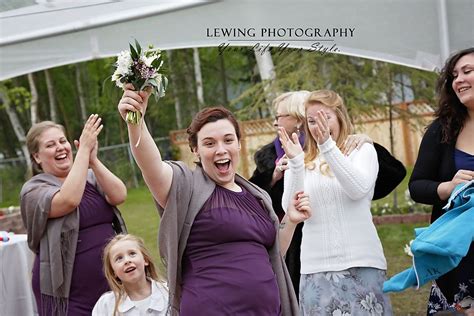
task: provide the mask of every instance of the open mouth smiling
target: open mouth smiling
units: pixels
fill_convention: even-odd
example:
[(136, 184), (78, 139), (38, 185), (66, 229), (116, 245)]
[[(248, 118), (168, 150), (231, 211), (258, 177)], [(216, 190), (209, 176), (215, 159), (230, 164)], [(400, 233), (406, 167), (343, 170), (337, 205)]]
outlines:
[(129, 268), (125, 269), (125, 273), (129, 273), (135, 271), (136, 269), (136, 267), (127, 267)]
[(63, 154), (58, 155), (54, 158), (57, 160), (63, 160), (67, 158), (67, 154), (65, 153)]
[(218, 160), (214, 163), (218, 170), (222, 172), (228, 171), (230, 166), (230, 159), (220, 159), (222, 160)]

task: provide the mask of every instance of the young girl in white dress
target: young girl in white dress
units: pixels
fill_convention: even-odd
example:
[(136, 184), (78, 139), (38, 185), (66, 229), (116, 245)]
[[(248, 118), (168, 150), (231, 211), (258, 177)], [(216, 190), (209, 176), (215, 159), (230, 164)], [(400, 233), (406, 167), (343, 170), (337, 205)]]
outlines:
[(114, 315), (124, 315), (128, 316), (141, 315), (166, 315), (168, 307), (168, 291), (165, 284), (161, 282), (159, 278), (149, 252), (146, 248), (142, 239), (130, 234), (125, 235), (121, 234), (114, 237), (107, 245), (104, 249), (103, 262), (105, 275), (112, 290), (102, 295), (94, 307), (92, 314), (93, 316)]

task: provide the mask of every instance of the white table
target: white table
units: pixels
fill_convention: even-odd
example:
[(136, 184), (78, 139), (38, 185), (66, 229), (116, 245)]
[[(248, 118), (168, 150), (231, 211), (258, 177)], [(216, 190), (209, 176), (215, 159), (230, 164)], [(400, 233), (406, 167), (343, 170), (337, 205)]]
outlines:
[(32, 267), (34, 260), (34, 253), (27, 247), (27, 236), (23, 234), (9, 235), (10, 239), (8, 242), (0, 242), (0, 315), (24, 316), (33, 315), (37, 315), (35, 298), (32, 291), (31, 278)]

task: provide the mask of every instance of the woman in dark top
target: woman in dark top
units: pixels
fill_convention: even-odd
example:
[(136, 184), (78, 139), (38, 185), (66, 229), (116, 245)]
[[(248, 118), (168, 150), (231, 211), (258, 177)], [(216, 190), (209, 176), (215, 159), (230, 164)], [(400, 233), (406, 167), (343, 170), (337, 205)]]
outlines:
[[(132, 146), (132, 151), (147, 184), (156, 201), (161, 217), (159, 233), (160, 253), (165, 262), (167, 270), (170, 299), (169, 314), (174, 315), (289, 315), (298, 315), (298, 307), (289, 276), (282, 259), (297, 224), (309, 217), (309, 201), (303, 194), (295, 197), (287, 215), (280, 224), (271, 206), (271, 201), (265, 192), (236, 174), (240, 153), (240, 131), (237, 121), (231, 112), (221, 107), (203, 109), (197, 113), (187, 131), (190, 147), (199, 162), (194, 170), (179, 162), (164, 162), (160, 153), (143, 120), (140, 125), (128, 125), (129, 139), (134, 145), (141, 136), (140, 146)], [(121, 116), (125, 119), (126, 111), (139, 111), (145, 114), (149, 93), (132, 91), (133, 86), (128, 85), (118, 106)]]
[[(442, 215), (442, 209), (456, 185), (474, 179), (474, 48), (469, 48), (456, 53), (448, 59), (440, 75), (437, 86), (437, 90), (439, 97), (435, 120), (429, 125), (421, 143), (418, 156), (409, 184), (410, 194), (414, 201), (421, 203), (433, 205), (431, 223)], [(441, 277), (433, 283), (428, 304), (427, 315), (432, 315), (440, 311), (452, 311), (463, 308), (470, 308), (474, 297), (474, 247), (472, 243), (469, 251), (457, 267)]]

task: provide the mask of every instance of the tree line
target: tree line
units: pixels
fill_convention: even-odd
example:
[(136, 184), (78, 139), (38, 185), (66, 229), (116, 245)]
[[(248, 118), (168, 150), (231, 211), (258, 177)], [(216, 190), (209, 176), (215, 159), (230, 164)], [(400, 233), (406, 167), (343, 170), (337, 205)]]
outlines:
[[(352, 116), (381, 106), (387, 108), (387, 114), (391, 116), (393, 104), (407, 101), (422, 100), (433, 103), (436, 74), (393, 64), (366, 59), (334, 54), (287, 49), (283, 52), (267, 51), (262, 53), (250, 50), (220, 50), (216, 48), (191, 48), (165, 52), (165, 72), (169, 80), (166, 96), (156, 103), (151, 97), (146, 119), (149, 127), (155, 137), (167, 136), (170, 130), (185, 128), (195, 113), (205, 106), (222, 105), (234, 110), (241, 120), (264, 118), (272, 115), (271, 101), (280, 93), (293, 90), (313, 90), (325, 88), (334, 90), (342, 96)], [(114, 67), (115, 58), (107, 58), (44, 70), (0, 82), (0, 159), (26, 156), (25, 134), (33, 123), (43, 120), (51, 120), (65, 125), (69, 140), (78, 138), (85, 120), (90, 113), (98, 113), (103, 117), (105, 128), (100, 137), (101, 147), (127, 142), (126, 127), (117, 112), (116, 105), (122, 93), (110, 80)]]

